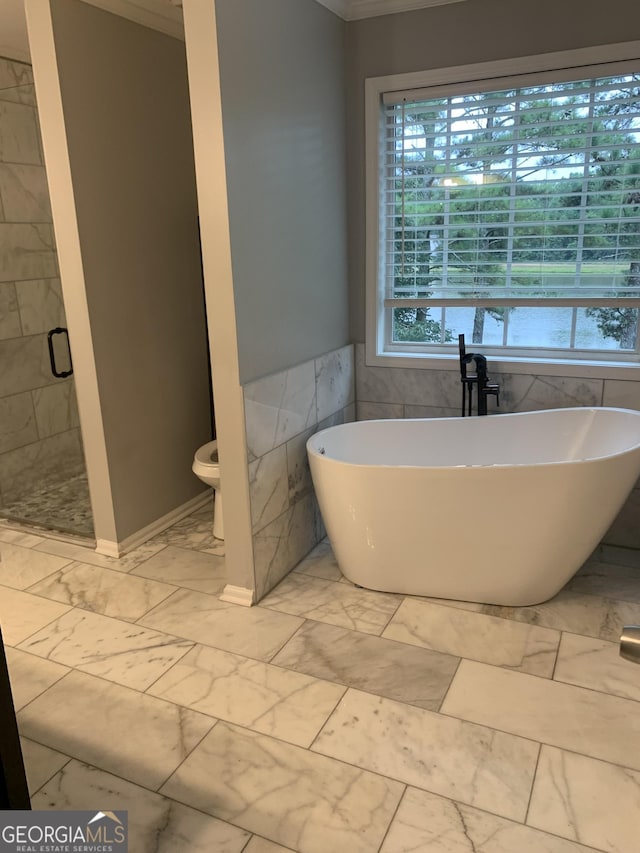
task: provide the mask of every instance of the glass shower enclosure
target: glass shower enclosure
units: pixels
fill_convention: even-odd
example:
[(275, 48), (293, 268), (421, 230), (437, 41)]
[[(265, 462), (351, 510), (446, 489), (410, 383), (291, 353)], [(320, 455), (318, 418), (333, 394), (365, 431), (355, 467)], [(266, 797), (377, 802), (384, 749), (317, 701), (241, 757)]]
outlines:
[(87, 537), (94, 537), (82, 443), (68, 343), (65, 335), (66, 325), (31, 66), (0, 57), (0, 519)]

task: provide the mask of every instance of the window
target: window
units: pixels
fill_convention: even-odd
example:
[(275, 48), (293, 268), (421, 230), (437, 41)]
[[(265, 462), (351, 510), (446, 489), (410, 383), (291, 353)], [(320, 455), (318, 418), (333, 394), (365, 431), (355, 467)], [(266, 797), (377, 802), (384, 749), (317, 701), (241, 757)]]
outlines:
[(457, 352), (458, 333), (465, 333), (467, 344), (495, 355), (630, 361), (640, 360), (640, 61), (629, 59), (584, 67), (583, 56), (571, 55), (577, 66), (558, 71), (548, 67), (558, 56), (527, 61), (538, 69), (504, 75), (506, 63), (443, 71), (433, 85), (400, 89), (407, 77), (368, 81), (369, 134), (379, 131), (368, 155), (369, 243), (376, 245), (368, 257), (378, 354), (420, 354)]

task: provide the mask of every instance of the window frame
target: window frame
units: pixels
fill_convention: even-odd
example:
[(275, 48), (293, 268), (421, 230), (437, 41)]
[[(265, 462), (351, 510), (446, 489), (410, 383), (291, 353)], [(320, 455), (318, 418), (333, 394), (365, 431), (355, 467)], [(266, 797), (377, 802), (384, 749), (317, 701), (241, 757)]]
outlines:
[[(472, 64), (370, 78), (365, 79), (365, 220), (366, 337), (365, 350), (366, 363), (370, 365), (421, 368), (458, 369), (457, 345), (426, 345), (417, 352), (411, 344), (393, 344), (391, 349), (385, 338), (385, 311), (393, 310), (384, 307), (385, 287), (380, 271), (383, 267), (383, 246), (380, 237), (380, 185), (384, 166), (380, 157), (380, 137), (383, 114), (383, 94), (452, 86), (458, 84), (495, 80), (495, 88), (500, 88), (506, 79), (535, 74), (532, 84), (546, 80), (567, 78), (581, 72), (587, 77), (596, 70), (599, 77), (623, 72), (619, 64), (640, 59), (640, 40), (624, 43)], [(475, 349), (486, 352), (501, 369), (527, 373), (534, 364), (536, 373), (569, 376), (630, 377), (628, 372), (640, 366), (640, 352), (622, 356), (619, 352), (561, 351), (546, 351), (539, 349), (492, 348), (488, 345), (474, 345)]]

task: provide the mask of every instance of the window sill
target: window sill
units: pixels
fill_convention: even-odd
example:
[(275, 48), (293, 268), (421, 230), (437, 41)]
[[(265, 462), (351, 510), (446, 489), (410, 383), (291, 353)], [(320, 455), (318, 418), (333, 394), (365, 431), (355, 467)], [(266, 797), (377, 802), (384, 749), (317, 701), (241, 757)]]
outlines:
[[(588, 360), (517, 358), (511, 357), (489, 356), (488, 360), (491, 369), (498, 373), (509, 373), (519, 375), (557, 376), (596, 379), (613, 379), (633, 381), (640, 381), (640, 363)], [(459, 371), (459, 358), (455, 355), (449, 355), (392, 353), (378, 354), (369, 352), (367, 347), (365, 362), (367, 366), (376, 367), (409, 368), (414, 369)]]

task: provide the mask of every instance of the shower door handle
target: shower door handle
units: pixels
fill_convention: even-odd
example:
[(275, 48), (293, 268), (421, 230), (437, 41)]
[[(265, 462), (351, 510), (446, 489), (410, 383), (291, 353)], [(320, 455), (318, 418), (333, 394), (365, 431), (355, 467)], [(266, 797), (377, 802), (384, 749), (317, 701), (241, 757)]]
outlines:
[(620, 654), (623, 658), (632, 662), (640, 664), (640, 626), (627, 626), (623, 628), (620, 640)]
[[(53, 375), (58, 378), (64, 378), (73, 374), (73, 368), (69, 343), (68, 330), (62, 327), (57, 327), (50, 330), (47, 335), (51, 369)], [(69, 369), (65, 371), (58, 371), (57, 368), (53, 342), (53, 337), (62, 334), (66, 336), (67, 349), (69, 362)]]

